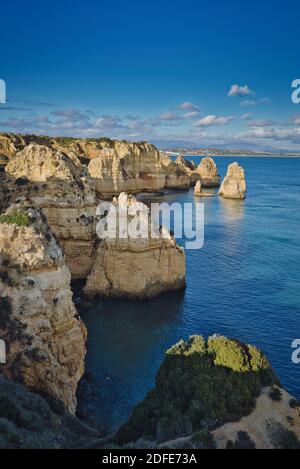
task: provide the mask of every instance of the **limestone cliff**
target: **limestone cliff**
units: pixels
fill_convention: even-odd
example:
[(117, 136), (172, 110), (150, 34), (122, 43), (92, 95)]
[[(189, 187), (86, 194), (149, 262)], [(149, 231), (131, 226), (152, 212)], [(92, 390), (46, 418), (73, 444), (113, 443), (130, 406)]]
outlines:
[(222, 183), (220, 188), (219, 193), (222, 197), (233, 199), (245, 199), (246, 195), (246, 187), (245, 174), (243, 169), (236, 161), (228, 166), (226, 175)]
[(165, 183), (165, 175), (161, 160), (160, 154), (156, 148), (152, 145), (147, 143), (137, 143), (114, 141), (99, 151), (99, 156), (92, 158), (88, 166), (89, 172), (95, 181), (96, 191), (101, 198), (109, 198), (124, 191), (135, 193), (141, 191), (158, 191), (163, 190)]
[[(145, 223), (147, 227), (145, 236), (137, 239), (129, 235), (127, 238), (120, 236), (118, 220), (116, 237), (103, 239), (99, 245), (94, 266), (87, 280), (85, 291), (87, 295), (92, 297), (96, 295), (111, 296), (122, 296), (132, 298), (139, 298), (152, 297), (162, 292), (182, 288), (185, 284), (185, 257), (183, 249), (178, 246), (174, 238), (163, 228), (158, 234), (158, 238), (151, 237), (151, 226), (150, 215), (147, 207), (132, 196), (122, 193), (118, 199), (114, 198), (113, 205), (118, 215), (125, 210), (123, 217), (126, 218), (126, 223), (139, 224)], [(139, 209), (140, 213), (145, 210), (144, 214), (133, 216), (134, 209)]]
[(197, 172), (199, 173), (202, 186), (203, 187), (219, 187), (220, 183), (220, 178), (215, 161), (210, 157), (206, 157), (201, 159), (201, 161), (197, 168)]
[(190, 185), (193, 186), (200, 180), (200, 175), (198, 171), (197, 170), (196, 166), (193, 161), (190, 161), (186, 159), (181, 155), (180, 155), (176, 158), (175, 162), (178, 166), (184, 170), (189, 177), (190, 179)]
[(95, 230), (96, 222), (95, 218), (97, 201), (94, 187), (94, 183), (87, 170), (80, 162), (77, 156), (71, 152), (67, 154), (44, 145), (30, 144), (12, 158), (6, 168), (7, 181), (2, 184), (3, 200), (5, 196), (9, 202), (22, 198), (42, 209), (47, 218), (52, 230), (59, 240), (66, 256), (66, 262), (71, 271), (73, 278), (85, 278), (90, 271), (93, 263), (93, 254), (95, 239)]
[(42, 213), (37, 209), (13, 206), (0, 219), (0, 334), (7, 344), (7, 355), (6, 364), (0, 365), (3, 375), (14, 380), (21, 381), (27, 388), (41, 392), (63, 402), (65, 408), (74, 414), (76, 406), (76, 392), (77, 384), (83, 373), (85, 353), (85, 327), (78, 316), (72, 300), (70, 284), (71, 277), (62, 253)]
[[(89, 279), (89, 290), (93, 280), (95, 284), (95, 269), (99, 269), (100, 250), (97, 254), (99, 239), (96, 234), (96, 227), (98, 220), (96, 213), (99, 197), (110, 198), (125, 188), (134, 192), (146, 190), (161, 190), (165, 187), (187, 189), (190, 185), (190, 176), (166, 155), (161, 155), (154, 146), (144, 143), (134, 143), (105, 140), (97, 141), (49, 139), (41, 137), (43, 144), (23, 142), (24, 148), (11, 157), (5, 168), (0, 174), (0, 212), (15, 202), (25, 202), (41, 209), (46, 216), (52, 231), (56, 236), (65, 255), (67, 265), (71, 272), (73, 279), (86, 279), (93, 269), (94, 274)], [(182, 262), (184, 255), (170, 257), (170, 250), (160, 249), (161, 246), (166, 247), (165, 243), (155, 243), (145, 248), (144, 255), (139, 257), (144, 260), (138, 267), (134, 264), (137, 273), (137, 286), (125, 285), (127, 276), (117, 279), (109, 291), (115, 295), (143, 296), (143, 287), (147, 296), (152, 296), (166, 290), (181, 287), (184, 283)], [(131, 245), (130, 250), (126, 249), (121, 253), (124, 271), (131, 268), (136, 258), (133, 253), (136, 240)], [(90, 157), (88, 166), (82, 162), (83, 155)], [(152, 272), (146, 262), (150, 263), (155, 259)], [(110, 266), (114, 257), (106, 254)], [(100, 292), (107, 289), (98, 286), (96, 290)], [(169, 247), (176, 242), (169, 240)], [(181, 252), (177, 246), (173, 252)], [(97, 267), (93, 266), (97, 255)], [(170, 274), (166, 273), (170, 264)]]

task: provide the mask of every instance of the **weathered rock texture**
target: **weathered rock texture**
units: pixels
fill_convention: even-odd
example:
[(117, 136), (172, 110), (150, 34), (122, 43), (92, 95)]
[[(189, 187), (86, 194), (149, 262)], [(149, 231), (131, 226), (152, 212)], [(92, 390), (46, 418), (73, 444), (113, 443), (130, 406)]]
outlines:
[(216, 164), (212, 158), (210, 157), (206, 157), (201, 160), (201, 161), (197, 168), (197, 172), (199, 173), (202, 186), (203, 187), (219, 187), (220, 183), (220, 177), (218, 174), (218, 172)]
[(207, 192), (203, 192), (202, 187), (200, 180), (198, 180), (195, 186), (194, 190), (194, 194), (195, 196), (204, 197), (213, 197), (214, 194)]
[(202, 193), (202, 188), (200, 180), (199, 182), (198, 180), (195, 186), (194, 193), (196, 195), (201, 195)]
[(5, 195), (10, 202), (22, 198), (42, 209), (47, 218), (52, 230), (59, 240), (66, 256), (66, 262), (72, 273), (73, 278), (85, 278), (92, 268), (94, 245), (96, 237), (95, 232), (96, 221), (95, 217), (97, 203), (93, 180), (89, 175), (86, 167), (81, 164), (77, 156), (69, 151), (68, 155), (45, 145), (31, 144), (15, 155), (6, 167), (8, 181), (4, 183)]
[[(190, 185), (190, 176), (166, 155), (161, 155), (154, 146), (144, 143), (139, 144), (106, 140), (97, 141), (50, 139), (40, 137), (45, 144), (21, 142), (26, 145), (11, 158), (0, 176), (0, 210), (5, 210), (11, 203), (23, 201), (40, 208), (46, 216), (50, 226), (64, 252), (67, 265), (71, 272), (73, 279), (86, 279), (93, 269), (94, 274), (90, 276), (88, 289), (92, 290), (91, 284), (95, 284), (95, 270), (100, 268), (101, 249), (97, 251), (99, 238), (96, 234), (96, 225), (98, 220), (95, 212), (101, 196), (109, 198), (125, 189), (135, 192), (161, 190), (165, 187), (182, 188), (187, 189)], [(115, 295), (142, 296), (142, 285), (145, 290), (145, 296), (152, 296), (166, 290), (182, 286), (182, 264), (178, 265), (178, 272), (175, 271), (178, 256), (169, 257), (163, 249), (160, 257), (158, 248), (176, 244), (173, 240), (149, 244), (145, 250), (144, 255), (138, 257), (144, 260), (138, 267), (133, 259), (138, 259), (133, 253), (137, 243), (137, 251), (141, 250), (137, 240), (131, 240), (130, 249), (125, 247), (119, 248), (123, 269), (115, 266), (115, 270), (120, 270), (120, 276), (111, 287), (96, 287), (97, 291)], [(132, 285), (126, 287), (127, 275), (123, 275), (124, 271), (137, 268), (135, 281), (137, 281), (136, 292)], [(151, 272), (152, 266), (147, 266), (147, 261), (152, 262), (152, 253), (156, 261), (156, 268), (161, 267), (162, 271)], [(110, 269), (113, 257), (106, 254), (104, 269)], [(88, 156), (89, 165), (83, 164), (82, 159)], [(167, 273), (167, 261), (170, 265), (170, 274)], [(180, 249), (176, 247), (173, 251), (179, 253)], [(179, 258), (184, 260), (184, 254)], [(94, 267), (96, 256), (98, 260)]]
[(190, 179), (190, 185), (193, 186), (200, 180), (200, 176), (197, 170), (195, 163), (192, 161), (187, 160), (181, 155), (180, 155), (176, 158), (175, 162), (180, 168), (184, 170), (189, 177)]
[(227, 169), (227, 173), (223, 181), (218, 194), (226, 198), (235, 199), (245, 199), (246, 195), (246, 184), (244, 170), (237, 162), (233, 162), (235, 163), (230, 164)]
[[(0, 334), (7, 344), (7, 363), (0, 366), (3, 375), (14, 380), (21, 381), (27, 388), (47, 394), (61, 401), (71, 413), (75, 413), (77, 384), (83, 373), (85, 353), (85, 328), (78, 316), (72, 300), (70, 285), (71, 277), (62, 253), (42, 213), (36, 209), (27, 209), (16, 206), (8, 210), (9, 218), (0, 223)], [(19, 227), (14, 221), (21, 223)]]
[(163, 190), (165, 183), (165, 175), (159, 151), (152, 145), (147, 143), (142, 143), (138, 144), (134, 143), (114, 141), (100, 151), (98, 156), (91, 159), (88, 167), (90, 175), (94, 178), (96, 190), (100, 197), (105, 198), (117, 195), (124, 191), (135, 193), (141, 191), (156, 191)]
[[(118, 222), (116, 237), (103, 239), (99, 245), (94, 266), (85, 286), (85, 291), (87, 295), (92, 297), (96, 295), (111, 296), (122, 296), (132, 298), (152, 297), (162, 292), (185, 287), (185, 257), (183, 249), (178, 246), (174, 238), (163, 227), (158, 234), (158, 239), (151, 238), (151, 229), (150, 216), (147, 207), (132, 196), (122, 193), (118, 199), (114, 199), (113, 204), (118, 215), (125, 210), (122, 216), (126, 223), (134, 225), (139, 223), (147, 226), (144, 237), (135, 240), (132, 236), (125, 238), (120, 236)], [(137, 208), (142, 214), (137, 216), (132, 215)]]

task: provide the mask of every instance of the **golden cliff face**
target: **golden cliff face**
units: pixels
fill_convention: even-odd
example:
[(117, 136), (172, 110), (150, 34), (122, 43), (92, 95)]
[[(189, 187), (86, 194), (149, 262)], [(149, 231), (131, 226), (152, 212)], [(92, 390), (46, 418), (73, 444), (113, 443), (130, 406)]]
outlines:
[(6, 167), (6, 173), (11, 181), (5, 185), (6, 190), (10, 190), (10, 197), (14, 201), (21, 197), (42, 209), (47, 218), (53, 232), (59, 240), (66, 257), (66, 262), (72, 273), (73, 278), (84, 278), (92, 268), (95, 230), (96, 197), (94, 187), (94, 183), (87, 170), (80, 162), (77, 156), (71, 152), (67, 155), (62, 152), (43, 145), (30, 144), (15, 156)]
[(227, 169), (227, 173), (222, 183), (218, 194), (225, 198), (234, 199), (246, 199), (246, 185), (244, 169), (236, 162), (230, 164)]
[[(190, 180), (186, 173), (166, 156), (160, 154), (154, 146), (146, 143), (135, 143), (104, 141), (100, 150), (100, 142), (78, 141), (71, 143), (72, 151), (69, 144), (55, 148), (50, 145), (29, 144), (15, 155), (6, 166), (0, 182), (0, 203), (3, 209), (16, 201), (25, 201), (41, 209), (46, 216), (52, 231), (56, 236), (63, 251), (73, 279), (88, 279), (88, 291), (105, 295), (150, 297), (165, 291), (182, 287), (184, 283), (184, 255), (173, 240), (167, 246), (161, 243), (142, 247), (145, 251), (140, 258), (143, 262), (139, 265), (137, 256), (133, 252), (138, 240), (120, 249), (105, 249), (105, 259), (101, 265), (103, 242), (98, 250), (100, 240), (96, 233), (97, 218), (96, 209), (101, 198), (109, 198), (123, 190), (134, 192), (145, 190), (161, 190), (167, 184), (172, 183), (172, 187), (189, 188)], [(81, 162), (83, 151), (90, 155), (89, 145), (102, 154), (91, 159), (88, 167)], [(111, 289), (104, 288), (102, 283), (112, 276), (115, 278)], [(135, 272), (130, 285), (125, 273), (129, 268)], [(123, 259), (120, 264), (117, 259)]]
[(13, 218), (8, 222), (0, 222), (0, 305), (1, 315), (0, 332), (7, 345), (7, 357), (6, 364), (0, 366), (4, 375), (11, 379), (20, 381), (30, 389), (44, 393), (62, 401), (68, 411), (75, 414), (77, 384), (84, 371), (85, 345), (86, 330), (78, 316), (72, 300), (72, 292), (70, 286), (71, 277), (62, 253), (42, 213), (36, 209), (22, 209), (29, 222), (24, 226), (19, 226), (13, 222), (18, 205), (8, 211)]

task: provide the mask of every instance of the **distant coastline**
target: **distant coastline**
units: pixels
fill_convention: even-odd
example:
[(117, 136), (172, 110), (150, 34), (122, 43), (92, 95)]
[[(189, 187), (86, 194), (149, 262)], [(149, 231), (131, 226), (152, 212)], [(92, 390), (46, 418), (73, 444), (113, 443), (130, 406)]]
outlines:
[(269, 158), (273, 157), (280, 158), (284, 157), (285, 158), (300, 158), (300, 153), (296, 154), (292, 153), (270, 153), (266, 152), (262, 153), (246, 151), (239, 151), (241, 152), (235, 151), (208, 151), (196, 149), (194, 150), (165, 150), (164, 152), (171, 156), (175, 156), (182, 155), (185, 157), (192, 157), (199, 156), (204, 157), (208, 156), (213, 157), (256, 157)]

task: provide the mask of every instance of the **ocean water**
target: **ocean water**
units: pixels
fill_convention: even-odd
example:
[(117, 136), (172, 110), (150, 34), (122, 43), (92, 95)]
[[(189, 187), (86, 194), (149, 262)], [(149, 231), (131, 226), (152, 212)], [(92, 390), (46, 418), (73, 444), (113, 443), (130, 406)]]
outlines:
[[(266, 353), (283, 385), (291, 393), (300, 399), (300, 365), (292, 362), (292, 341), (300, 336), (300, 158), (277, 158), (217, 157), (216, 161), (221, 177), (225, 175), (227, 165), (236, 159), (245, 169), (247, 182), (247, 199), (243, 201), (232, 201), (217, 197), (200, 199), (205, 203), (205, 240), (202, 250), (186, 250), (187, 286), (185, 291), (169, 293), (152, 300), (132, 302), (121, 300), (96, 300), (92, 309), (81, 313), (89, 332), (86, 368), (93, 376), (92, 382), (80, 385), (79, 398), (80, 408), (105, 431), (111, 432), (127, 419), (132, 409), (154, 385), (156, 372), (162, 362), (165, 350), (181, 338), (185, 339), (192, 334), (210, 335), (217, 332), (257, 345)], [(194, 202), (193, 190), (186, 192), (173, 192), (161, 197), (148, 197), (148, 201)], [(193, 161), (198, 163), (200, 158), (194, 156)]]

